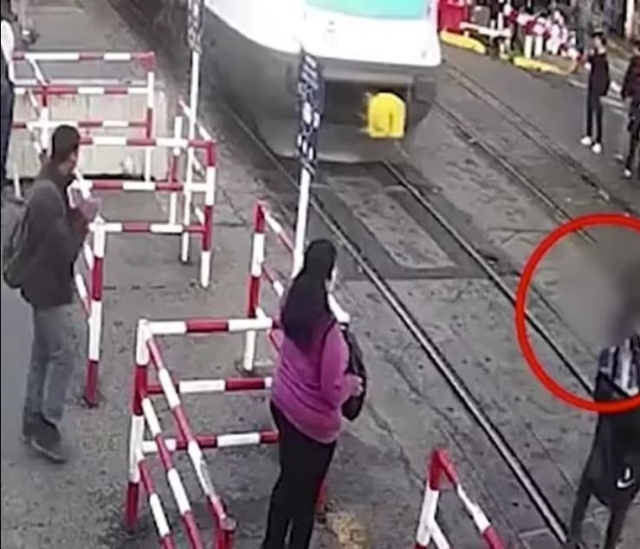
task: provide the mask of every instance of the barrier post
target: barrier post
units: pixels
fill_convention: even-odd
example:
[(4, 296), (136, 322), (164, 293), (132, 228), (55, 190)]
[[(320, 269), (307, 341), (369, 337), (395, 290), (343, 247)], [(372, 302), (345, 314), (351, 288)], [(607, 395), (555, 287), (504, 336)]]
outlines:
[[(179, 160), (181, 153), (180, 147), (173, 147), (172, 152), (171, 163), (169, 168), (168, 179), (169, 183), (176, 183), (178, 180), (178, 174)], [(170, 193), (169, 212), (169, 218), (168, 223), (172, 225), (177, 224), (178, 212), (178, 193), (174, 191)], [(177, 141), (182, 136), (183, 116), (177, 115), (174, 120), (174, 137)], [(144, 180), (149, 181), (149, 179)]]
[[(213, 247), (213, 213), (215, 202), (217, 169), (216, 171), (216, 151), (214, 142), (208, 140), (206, 150), (206, 166), (205, 170), (206, 184), (204, 214), (204, 221), (203, 219), (204, 231), (202, 237), (201, 260), (201, 284), (203, 288), (208, 288), (211, 278), (211, 267)], [(187, 189), (189, 196), (191, 196), (191, 188)], [(187, 194), (185, 194), (185, 202), (187, 202)], [(189, 203), (189, 217), (191, 207)]]
[[(259, 202), (254, 209), (254, 220), (249, 284), (248, 289), (247, 318), (257, 318), (257, 312), (259, 304), (260, 290), (260, 286), (263, 273), (263, 266), (265, 258), (265, 246), (266, 242), (265, 229), (265, 210)], [(243, 363), (244, 372), (252, 372), (254, 366), (257, 343), (257, 331), (247, 331), (245, 338), (245, 349)]]
[[(440, 491), (441, 469), (438, 457), (438, 452), (434, 451), (431, 457), (427, 469), (427, 480), (419, 520), (414, 549), (426, 549), (431, 541), (432, 533), (436, 524), (435, 520)], [(440, 543), (436, 543), (437, 547), (444, 546)]]
[[(149, 139), (153, 138), (155, 106), (155, 56), (145, 58), (145, 67), (147, 71), (147, 102), (145, 116), (145, 137)], [(144, 181), (151, 181), (152, 147), (145, 148)]]
[(102, 334), (103, 284), (104, 278), (104, 260), (106, 245), (106, 227), (103, 219), (97, 219), (93, 224), (93, 262), (91, 270), (91, 294), (89, 326), (89, 335), (88, 358), (86, 378), (85, 400), (90, 407), (97, 406), (98, 367), (100, 359), (100, 353)]
[[(190, 141), (196, 138), (196, 122), (198, 110), (202, 36), (203, 0), (189, 0), (188, 25), (188, 40), (191, 51), (191, 67), (189, 95), (189, 107), (190, 113), (188, 117), (189, 123), (187, 136)], [(187, 165), (186, 182), (188, 188), (192, 183), (196, 152), (190, 148), (187, 152)], [(184, 193), (183, 216), (183, 221), (187, 226), (190, 222), (192, 202), (192, 195), (189, 188)], [(187, 262), (189, 257), (189, 250), (190, 242), (189, 235), (185, 234), (182, 238), (181, 258), (183, 262)]]
[(128, 530), (132, 531), (137, 524), (139, 501), (140, 469), (138, 455), (142, 453), (145, 424), (142, 406), (142, 399), (146, 397), (148, 384), (148, 370), (150, 359), (147, 344), (148, 337), (147, 320), (140, 319), (137, 326), (135, 342), (135, 371), (134, 375), (129, 446), (129, 464), (128, 481), (125, 510), (125, 523)]

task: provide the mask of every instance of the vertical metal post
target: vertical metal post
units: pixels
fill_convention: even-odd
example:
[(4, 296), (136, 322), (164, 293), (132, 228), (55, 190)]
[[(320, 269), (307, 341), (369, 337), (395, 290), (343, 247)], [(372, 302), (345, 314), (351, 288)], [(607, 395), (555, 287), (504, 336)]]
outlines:
[(302, 50), (298, 86), (299, 128), (296, 141), (296, 145), (300, 161), (300, 174), (299, 185), (300, 189), (294, 245), (292, 277), (296, 275), (302, 267), (306, 237), (311, 186), (315, 175), (317, 163), (317, 149), (318, 137), (324, 105), (324, 84), (321, 66), (313, 56)]
[[(189, 94), (188, 139), (194, 141), (196, 134), (196, 127), (198, 108), (200, 80), (201, 53), (202, 49), (203, 0), (188, 0), (188, 41), (191, 52), (191, 69)], [(186, 188), (184, 193), (183, 208), (183, 224), (189, 225), (191, 217), (192, 195), (190, 188), (193, 182), (193, 174), (195, 162), (195, 150), (190, 146), (187, 150)], [(181, 249), (181, 261), (187, 262), (189, 257), (190, 234), (186, 232), (182, 234)]]

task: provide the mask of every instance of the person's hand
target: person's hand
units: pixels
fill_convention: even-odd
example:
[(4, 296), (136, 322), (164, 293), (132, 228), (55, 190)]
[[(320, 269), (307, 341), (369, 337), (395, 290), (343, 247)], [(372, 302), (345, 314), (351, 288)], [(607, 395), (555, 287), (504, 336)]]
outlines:
[(77, 205), (77, 208), (80, 212), (87, 222), (93, 222), (98, 214), (100, 203), (98, 199), (91, 197), (89, 198), (84, 198), (79, 201)]
[(364, 384), (363, 379), (359, 376), (355, 375), (351, 375), (351, 396), (358, 397), (362, 395), (364, 390)]

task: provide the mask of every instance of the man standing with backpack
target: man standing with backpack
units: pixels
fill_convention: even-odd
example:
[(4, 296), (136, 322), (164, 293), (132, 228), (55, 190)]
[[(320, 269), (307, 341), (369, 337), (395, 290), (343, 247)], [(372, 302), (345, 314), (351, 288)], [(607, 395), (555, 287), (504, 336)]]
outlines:
[(0, 142), (0, 181), (3, 190), (9, 184), (6, 172), (6, 163), (13, 120), (14, 103), (15, 101), (13, 63), (12, 59), (15, 46), (15, 37), (11, 23), (12, 17), (9, 0), (1, 0), (0, 9), (1, 23), (0, 21), (1, 39), (0, 72), (1, 99)]
[(35, 181), (22, 216), (5, 245), (3, 256), (3, 276), (10, 287), (19, 288), (23, 297), (32, 306), (33, 322), (33, 342), (24, 407), (22, 433), (24, 440), (49, 459), (60, 464), (68, 459), (57, 427), (63, 416), (65, 400), (73, 368), (72, 336), (73, 332), (72, 315), (74, 265), (83, 244), (90, 223), (97, 215), (97, 203), (90, 200), (80, 202), (75, 210), (70, 208), (67, 194), (69, 186), (73, 180), (79, 152), (80, 136), (77, 130), (69, 126), (60, 126), (53, 133), (50, 158)]

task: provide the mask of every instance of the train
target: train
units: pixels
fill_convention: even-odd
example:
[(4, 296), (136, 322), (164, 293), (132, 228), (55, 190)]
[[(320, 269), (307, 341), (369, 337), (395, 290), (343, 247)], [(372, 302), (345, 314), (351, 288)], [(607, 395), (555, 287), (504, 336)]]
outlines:
[[(205, 0), (203, 24), (204, 40), (203, 65), (241, 108), (243, 114), (274, 153), (284, 157), (294, 156), (297, 127), (297, 81), (301, 49), (311, 53), (321, 64), (325, 85), (325, 100), (318, 150), (320, 159), (342, 162), (378, 161), (396, 155), (398, 142), (411, 138), (416, 127), (425, 120), (436, 98), (438, 68), (441, 63), (441, 51), (437, 28), (438, 0)], [(400, 139), (373, 138), (367, 130), (371, 109), (367, 109), (368, 101), (377, 94), (393, 94), (402, 100), (404, 130)]]

